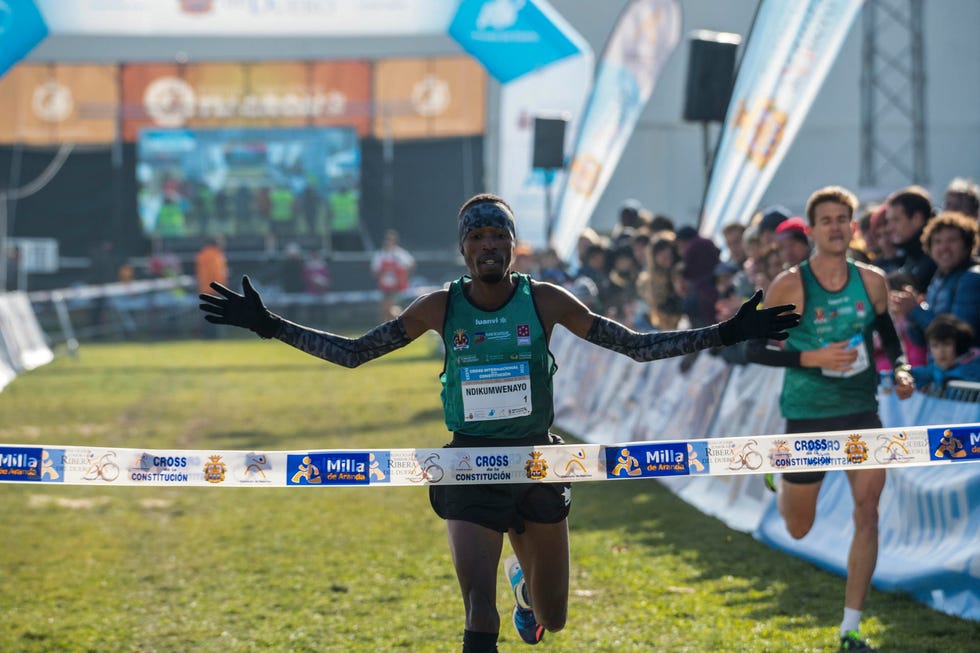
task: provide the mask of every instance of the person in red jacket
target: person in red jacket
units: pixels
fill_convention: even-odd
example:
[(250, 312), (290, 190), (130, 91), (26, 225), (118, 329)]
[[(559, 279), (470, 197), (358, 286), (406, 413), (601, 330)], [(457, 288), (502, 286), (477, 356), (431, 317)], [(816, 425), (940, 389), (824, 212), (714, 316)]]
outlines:
[(394, 230), (386, 230), (382, 248), (374, 254), (371, 264), (371, 271), (377, 280), (377, 287), (382, 293), (380, 309), (381, 320), (386, 321), (396, 317), (397, 306), (396, 302), (400, 294), (406, 291), (409, 286), (409, 277), (415, 266), (415, 260), (409, 253), (398, 244), (398, 233)]

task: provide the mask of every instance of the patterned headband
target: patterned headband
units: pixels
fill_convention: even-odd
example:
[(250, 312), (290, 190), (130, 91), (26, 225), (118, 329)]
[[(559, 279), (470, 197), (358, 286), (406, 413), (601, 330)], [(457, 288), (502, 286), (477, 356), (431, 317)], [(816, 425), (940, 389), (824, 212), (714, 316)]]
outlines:
[(497, 201), (482, 201), (469, 206), (459, 217), (459, 241), (461, 245), (467, 233), (475, 229), (487, 227), (494, 227), (509, 231), (512, 237), (516, 240), (516, 226), (513, 216), (507, 208)]

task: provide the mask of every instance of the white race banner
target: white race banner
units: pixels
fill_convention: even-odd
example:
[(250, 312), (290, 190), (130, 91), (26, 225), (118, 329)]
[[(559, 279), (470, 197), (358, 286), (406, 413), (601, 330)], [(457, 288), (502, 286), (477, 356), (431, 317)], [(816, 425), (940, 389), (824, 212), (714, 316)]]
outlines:
[(847, 431), (666, 441), (624, 442), (608, 445), (580, 444), (498, 447), (286, 451), (172, 450), (34, 445), (0, 445), (0, 482), (50, 483), (74, 485), (135, 486), (288, 487), (465, 485), (540, 482), (557, 483), (652, 478), (730, 476), (751, 474), (959, 464), (980, 461), (980, 423), (926, 427), (900, 427)]

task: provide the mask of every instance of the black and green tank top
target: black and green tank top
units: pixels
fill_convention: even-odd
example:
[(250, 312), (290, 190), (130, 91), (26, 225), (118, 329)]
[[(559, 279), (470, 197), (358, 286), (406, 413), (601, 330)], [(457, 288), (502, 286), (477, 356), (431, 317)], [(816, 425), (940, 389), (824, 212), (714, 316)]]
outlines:
[(801, 419), (840, 416), (877, 410), (877, 374), (874, 366), (872, 329), (875, 313), (856, 265), (850, 259), (847, 263), (848, 278), (843, 288), (836, 292), (831, 292), (822, 287), (810, 267), (808, 260), (800, 264), (805, 306), (801, 324), (790, 331), (786, 346), (788, 350), (803, 351), (814, 350), (834, 342), (849, 340), (850, 345), (858, 349), (858, 358), (850, 370), (845, 372), (833, 372), (815, 368), (786, 368), (781, 398), (781, 408), (784, 418)]
[(532, 297), (530, 277), (513, 272), (517, 287), (506, 304), (496, 311), (485, 311), (474, 306), (462, 292), (466, 275), (450, 284), (443, 333), (446, 354), (444, 369), (440, 379), (443, 386), (441, 395), (448, 429), (467, 436), (499, 438), (521, 438), (547, 432), (554, 419), (553, 390), (552, 378), (557, 368), (548, 347), (546, 334)]

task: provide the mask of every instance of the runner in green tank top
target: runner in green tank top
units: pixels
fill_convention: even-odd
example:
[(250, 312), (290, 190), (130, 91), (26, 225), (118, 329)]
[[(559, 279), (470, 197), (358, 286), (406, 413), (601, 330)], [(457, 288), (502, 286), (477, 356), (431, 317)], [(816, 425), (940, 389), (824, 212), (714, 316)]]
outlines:
[(854, 352), (855, 360), (847, 371), (830, 371), (814, 367), (792, 367), (786, 369), (780, 403), (783, 416), (789, 419), (808, 419), (876, 412), (878, 375), (873, 362), (873, 326), (875, 315), (856, 263), (848, 260), (844, 287), (834, 291), (827, 290), (814, 275), (809, 260), (799, 264), (799, 274), (805, 303), (801, 325), (792, 331), (784, 346), (789, 351), (804, 351), (815, 350), (835, 342), (847, 342), (846, 349)]
[[(726, 322), (694, 330), (638, 333), (590, 311), (566, 289), (511, 272), (517, 230), (511, 208), (499, 197), (479, 194), (464, 203), (457, 216), (459, 245), (468, 273), (445, 288), (419, 297), (397, 318), (384, 323), (358, 338), (346, 338), (289, 322), (269, 312), (245, 276), (241, 295), (219, 284), (211, 284), (217, 295), (200, 294), (207, 321), (249, 328), (264, 338), (275, 338), (328, 361), (352, 368), (402, 347), (431, 330), (440, 334), (446, 346), (442, 394), (447, 427), (454, 433), (450, 446), (488, 446), (487, 460), (494, 459), (493, 447), (534, 445), (561, 442), (548, 431), (553, 419), (552, 377), (556, 368), (547, 344), (554, 327), (559, 324), (580, 338), (640, 361), (650, 361), (758, 338), (784, 339), (801, 318), (788, 305), (759, 309), (761, 290)], [(446, 522), (449, 544), (465, 608), (463, 653), (495, 653), (500, 621), (496, 606), (496, 576), (506, 532), (516, 556), (505, 564), (506, 577), (515, 594), (514, 624), (523, 641), (534, 645), (547, 630), (558, 631), (566, 625), (569, 585), (569, 551), (567, 518), (571, 495), (570, 485), (528, 482), (505, 485), (429, 485), (432, 507)]]
[[(789, 434), (882, 427), (877, 414), (877, 378), (871, 349), (872, 331), (877, 332), (895, 370), (895, 392), (901, 400), (910, 397), (914, 388), (898, 335), (888, 313), (888, 291), (883, 271), (846, 258), (853, 233), (853, 217), (858, 201), (847, 189), (831, 186), (816, 191), (807, 202), (806, 212), (814, 251), (808, 260), (779, 274), (769, 288), (769, 301), (793, 303), (803, 312), (802, 324), (791, 332), (784, 350), (774, 351), (758, 340), (749, 345), (749, 358), (755, 362), (786, 367), (780, 404)], [(860, 636), (860, 619), (876, 563), (878, 546), (878, 501), (886, 479), (884, 469), (846, 472), (854, 500), (854, 531), (848, 558), (844, 615), (840, 630), (840, 651), (874, 651)], [(798, 539), (806, 535), (814, 523), (818, 494), (825, 473), (784, 473), (777, 489), (777, 505), (791, 536)]]

